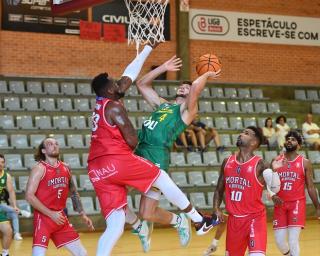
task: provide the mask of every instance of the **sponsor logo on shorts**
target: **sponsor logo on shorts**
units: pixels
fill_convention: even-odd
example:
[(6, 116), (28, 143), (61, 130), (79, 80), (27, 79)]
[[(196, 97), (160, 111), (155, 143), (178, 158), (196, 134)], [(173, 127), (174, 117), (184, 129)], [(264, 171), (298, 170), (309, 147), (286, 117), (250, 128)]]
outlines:
[(255, 225), (255, 219), (253, 219), (250, 226), (250, 238), (254, 238), (255, 236), (254, 223)]
[(91, 169), (88, 173), (90, 179), (92, 183), (96, 182), (114, 175), (118, 172), (113, 164), (109, 165), (111, 166), (107, 165), (104, 167), (97, 169)]
[(255, 245), (255, 241), (254, 240), (250, 240), (250, 246), (252, 249)]

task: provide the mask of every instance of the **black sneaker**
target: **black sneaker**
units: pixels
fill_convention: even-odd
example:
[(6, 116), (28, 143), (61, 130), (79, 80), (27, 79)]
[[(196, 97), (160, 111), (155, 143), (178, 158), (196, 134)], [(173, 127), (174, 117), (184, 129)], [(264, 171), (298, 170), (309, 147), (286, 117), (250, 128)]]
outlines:
[(211, 216), (209, 215), (204, 215), (202, 216), (203, 218), (202, 222), (194, 223), (194, 224), (196, 231), (197, 235), (203, 235), (209, 232), (212, 228), (220, 223), (220, 222), (216, 214), (212, 214)]

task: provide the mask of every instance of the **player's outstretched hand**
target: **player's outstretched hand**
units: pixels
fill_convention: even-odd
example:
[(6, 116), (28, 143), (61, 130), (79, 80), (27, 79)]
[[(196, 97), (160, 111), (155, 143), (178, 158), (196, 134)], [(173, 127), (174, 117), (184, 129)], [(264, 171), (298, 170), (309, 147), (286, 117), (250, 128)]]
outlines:
[(221, 74), (221, 69), (216, 72), (212, 71), (205, 72), (207, 73), (203, 74), (205, 75), (209, 78), (207, 79), (211, 78), (209, 79), (214, 79), (220, 76)]
[(277, 195), (273, 195), (272, 198), (273, 201), (275, 205), (279, 206), (283, 204), (283, 200), (278, 196)]
[(225, 222), (224, 215), (221, 209), (216, 209), (215, 213), (218, 217), (221, 223), (222, 221), (222, 223)]
[(88, 227), (91, 231), (94, 231), (95, 229), (93, 225), (92, 221), (86, 214), (82, 214), (82, 217), (84, 221)]
[(49, 217), (57, 224), (59, 225), (63, 225), (65, 223), (66, 219), (66, 218), (62, 211), (51, 211), (51, 213)]
[(175, 55), (173, 57), (168, 60), (164, 63), (162, 64), (166, 71), (179, 71), (182, 66), (182, 60)]

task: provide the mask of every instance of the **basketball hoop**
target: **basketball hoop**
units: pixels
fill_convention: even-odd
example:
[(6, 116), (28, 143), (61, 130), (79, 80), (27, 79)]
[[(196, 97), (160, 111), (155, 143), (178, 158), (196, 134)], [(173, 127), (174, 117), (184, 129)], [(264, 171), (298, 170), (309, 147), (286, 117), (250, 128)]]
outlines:
[(156, 43), (165, 41), (164, 34), (164, 16), (167, 5), (170, 0), (125, 0), (125, 2), (129, 12), (130, 22), (128, 30), (128, 44), (136, 43), (137, 53), (139, 50), (139, 46), (142, 45), (149, 44), (153, 45)]

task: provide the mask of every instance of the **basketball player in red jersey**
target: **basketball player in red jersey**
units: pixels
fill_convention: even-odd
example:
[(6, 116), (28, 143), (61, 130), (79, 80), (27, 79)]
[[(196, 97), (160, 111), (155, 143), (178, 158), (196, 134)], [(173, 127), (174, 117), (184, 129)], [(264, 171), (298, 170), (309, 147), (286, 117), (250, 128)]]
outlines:
[[(137, 68), (136, 62), (143, 63), (145, 58), (139, 55), (126, 69), (119, 81), (115, 81), (105, 73), (99, 75), (94, 78), (92, 82), (92, 87), (97, 96), (96, 104), (92, 119), (93, 121), (91, 143), (88, 159), (88, 174), (98, 196), (102, 213), (106, 220), (107, 227), (106, 230), (99, 240), (97, 252), (97, 256), (101, 256), (110, 255), (113, 247), (122, 234), (125, 222), (125, 207), (127, 204), (127, 195), (126, 186), (131, 186), (143, 193), (147, 193), (152, 186), (158, 188), (170, 202), (179, 207), (194, 222), (198, 234), (203, 234), (208, 232), (212, 227), (212, 218), (200, 215), (190, 203), (185, 195), (170, 178), (167, 173), (161, 170), (149, 161), (134, 154), (133, 151), (137, 145), (138, 141), (136, 132), (129, 119), (126, 111), (120, 100), (124, 95), (124, 93), (136, 78), (141, 68)], [(147, 45), (141, 53), (146, 57), (145, 50), (152, 47)]]
[(302, 228), (304, 228), (305, 222), (306, 199), (305, 192), (305, 184), (309, 195), (315, 207), (318, 218), (320, 218), (320, 205), (318, 199), (316, 190), (313, 183), (313, 171), (310, 161), (297, 153), (301, 146), (302, 142), (300, 134), (295, 131), (290, 131), (285, 137), (285, 142), (284, 146), (287, 151), (283, 154), (279, 155), (272, 163), (273, 167), (280, 176), (281, 184), (280, 190), (277, 194), (271, 193), (272, 198), (275, 204), (273, 222), (274, 233), (277, 246), (283, 255), (287, 255), (296, 256), (300, 255), (299, 240), (299, 236)]
[(227, 223), (226, 248), (226, 256), (244, 256), (247, 248), (250, 256), (260, 256), (265, 255), (267, 238), (266, 213), (265, 207), (261, 199), (264, 185), (266, 183), (270, 190), (276, 192), (280, 189), (273, 188), (272, 184), (280, 184), (279, 176), (271, 170), (267, 164), (258, 156), (253, 153), (260, 145), (262, 141), (262, 135), (259, 129), (250, 125), (240, 134), (237, 140), (237, 145), (240, 151), (230, 156), (223, 161), (217, 187), (214, 196), (214, 208), (219, 218), (223, 219), (223, 214), (220, 206), (225, 192), (226, 211), (229, 215)]
[(70, 192), (74, 210), (78, 212), (90, 229), (93, 230), (92, 221), (86, 215), (81, 204), (80, 197), (73, 182), (71, 172), (67, 164), (59, 161), (59, 146), (57, 141), (52, 138), (47, 138), (41, 142), (35, 155), (35, 160), (39, 162), (32, 169), (28, 182), (26, 192), (26, 199), (34, 208), (34, 228), (32, 256), (45, 256), (49, 241), (51, 238), (57, 248), (64, 247), (68, 250), (75, 256), (86, 256), (87, 253), (80, 241), (77, 233), (69, 222), (63, 210), (66, 206), (66, 202), (69, 192)]

